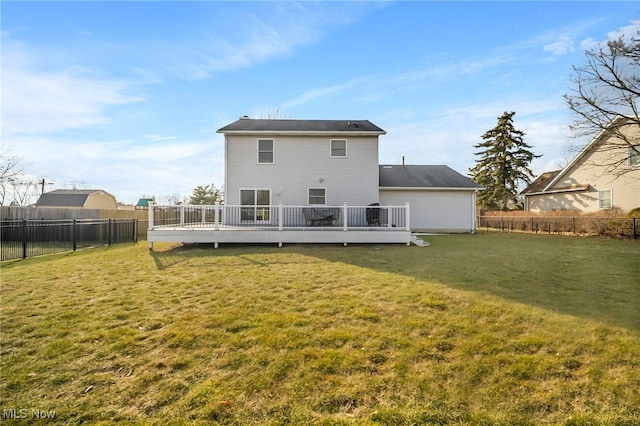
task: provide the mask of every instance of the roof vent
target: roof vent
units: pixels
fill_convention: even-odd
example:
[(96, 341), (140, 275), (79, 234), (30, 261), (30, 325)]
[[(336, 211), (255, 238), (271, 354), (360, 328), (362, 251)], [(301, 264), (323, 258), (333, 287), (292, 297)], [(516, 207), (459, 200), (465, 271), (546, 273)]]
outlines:
[(244, 115), (240, 117), (241, 120), (245, 120), (251, 118), (247, 115)]

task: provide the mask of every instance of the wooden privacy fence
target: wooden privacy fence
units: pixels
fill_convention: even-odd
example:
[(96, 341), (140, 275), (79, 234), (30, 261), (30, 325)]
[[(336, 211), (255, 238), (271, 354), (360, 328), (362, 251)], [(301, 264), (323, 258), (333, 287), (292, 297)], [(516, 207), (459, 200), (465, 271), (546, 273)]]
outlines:
[(612, 237), (621, 237), (637, 239), (640, 235), (640, 218), (636, 217), (580, 217), (558, 216), (478, 216), (477, 226), (479, 230), (486, 229), (514, 232), (522, 232), (556, 234), (587, 235), (596, 235)]
[(124, 243), (137, 243), (137, 219), (76, 219), (54, 220), (24, 220), (1, 220), (0, 225), (0, 261), (23, 258), (68, 251), (75, 251), (79, 248)]

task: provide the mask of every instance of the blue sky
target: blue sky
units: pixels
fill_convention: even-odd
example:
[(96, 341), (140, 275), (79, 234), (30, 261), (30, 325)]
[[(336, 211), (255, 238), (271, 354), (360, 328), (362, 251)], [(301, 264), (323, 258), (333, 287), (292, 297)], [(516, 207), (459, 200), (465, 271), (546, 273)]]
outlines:
[(286, 119), (368, 119), (387, 131), (380, 141), (380, 163), (399, 164), (404, 156), (407, 164), (446, 164), (465, 175), (476, 159), (474, 146), (504, 111), (515, 111), (514, 123), (541, 157), (531, 165), (536, 174), (563, 166), (572, 155), (567, 148), (573, 141), (567, 129), (573, 118), (561, 97), (571, 89), (571, 66), (585, 63), (584, 50), (625, 34), (627, 39), (640, 30), (640, 1), (618, 2), (417, 2), (309, 2), (173, 2), (165, 1), (59, 2), (3, 1), (1, 6), (2, 48), (2, 139), (12, 152), (22, 157), (26, 179), (55, 182), (47, 188), (102, 188), (122, 202), (135, 203), (139, 197), (153, 195), (161, 203), (173, 196), (188, 197), (197, 185), (224, 184), (224, 137), (215, 131), (243, 115), (261, 119), (276, 109)]

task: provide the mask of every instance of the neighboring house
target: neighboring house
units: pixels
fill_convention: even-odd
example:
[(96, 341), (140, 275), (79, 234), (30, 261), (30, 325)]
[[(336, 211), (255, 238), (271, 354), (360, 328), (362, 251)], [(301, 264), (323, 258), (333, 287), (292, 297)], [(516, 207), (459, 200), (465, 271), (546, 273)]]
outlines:
[(380, 204), (401, 205), (409, 201), (411, 207), (410, 214), (411, 228), (415, 231), (448, 232), (471, 232), (475, 231), (476, 205), (476, 191), (483, 188), (469, 178), (462, 175), (445, 165), (382, 165), (379, 169), (379, 186)]
[[(627, 211), (640, 206), (640, 155), (625, 143), (617, 139), (611, 131), (605, 130), (595, 137), (564, 169), (543, 173), (520, 194), (524, 197), (525, 210), (536, 212), (559, 210), (578, 210), (584, 212), (596, 212), (601, 210), (618, 209)], [(638, 147), (640, 150), (640, 132), (637, 127), (628, 126), (622, 128), (629, 139), (638, 141)], [(618, 117), (611, 125), (619, 125), (624, 118)], [(611, 164), (618, 164), (618, 169), (612, 169)]]
[(114, 196), (102, 190), (55, 190), (41, 195), (36, 203), (36, 207), (43, 208), (49, 207), (62, 208), (76, 208), (99, 209), (117, 209), (117, 203)]
[[(225, 136), (225, 205), (301, 205), (340, 206), (346, 203), (352, 206), (367, 206), (374, 204), (400, 206), (410, 202), (410, 225), (412, 230), (450, 232), (469, 232), (475, 230), (475, 191), (482, 189), (479, 185), (446, 166), (380, 166), (378, 159), (378, 138), (387, 132), (367, 120), (279, 120), (251, 119), (244, 117), (218, 130)], [(255, 209), (253, 215), (263, 215), (266, 210)]]

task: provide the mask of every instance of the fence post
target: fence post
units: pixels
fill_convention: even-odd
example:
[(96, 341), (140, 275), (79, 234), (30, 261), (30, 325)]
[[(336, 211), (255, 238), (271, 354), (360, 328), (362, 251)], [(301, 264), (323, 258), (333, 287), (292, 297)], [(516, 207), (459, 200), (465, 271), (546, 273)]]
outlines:
[(112, 244), (112, 220), (110, 217), (108, 220), (108, 226), (107, 230), (108, 236), (108, 246), (111, 246)]
[(25, 218), (22, 222), (22, 236), (23, 254), (22, 256), (24, 260), (27, 256), (27, 221)]
[(139, 224), (138, 226), (139, 220), (137, 219), (133, 219), (133, 242), (137, 244), (138, 242), (138, 231), (137, 233), (138, 228)]
[(214, 205), (214, 228), (216, 231), (219, 230), (219, 224), (220, 214), (219, 216), (220, 210), (220, 205), (219, 201), (216, 201)]
[(346, 231), (348, 230), (347, 215), (348, 211), (347, 207), (347, 203), (345, 202), (343, 205), (343, 215), (344, 221), (343, 226), (343, 230)]
[(633, 221), (633, 238), (636, 239), (637, 239), (637, 232), (636, 220), (637, 220), (634, 216)]
[(72, 247), (74, 253), (77, 249), (77, 231), (76, 229), (77, 221), (74, 217), (72, 225)]

